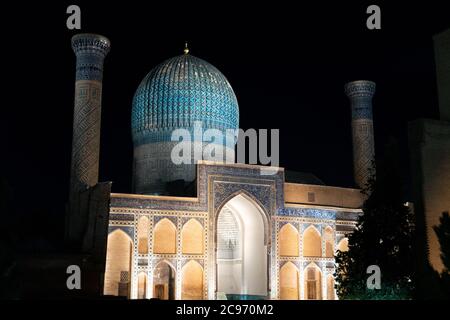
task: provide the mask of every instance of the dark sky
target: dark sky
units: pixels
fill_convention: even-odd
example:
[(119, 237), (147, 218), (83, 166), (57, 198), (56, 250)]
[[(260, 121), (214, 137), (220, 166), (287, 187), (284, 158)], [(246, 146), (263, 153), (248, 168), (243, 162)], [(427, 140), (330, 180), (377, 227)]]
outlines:
[[(41, 207), (62, 213), (67, 198), (70, 163), (75, 67), (75, 58), (70, 45), (70, 37), (76, 32), (66, 29), (66, 7), (71, 4), (79, 4), (82, 11), (82, 32), (100, 33), (111, 39), (112, 49), (106, 60), (103, 91), (100, 181), (113, 181), (113, 192), (130, 192), (132, 153), (130, 125), (131, 103), (134, 92), (142, 79), (155, 65), (168, 58), (181, 54), (185, 40), (189, 41), (191, 53), (215, 65), (229, 80), (237, 96), (240, 108), (240, 128), (280, 128), (280, 149), (281, 166), (297, 171), (312, 172), (329, 185), (352, 186), (352, 169), (350, 107), (342, 88), (347, 81), (362, 79), (374, 80), (378, 85), (374, 103), (374, 119), (377, 154), (391, 135), (405, 141), (407, 121), (423, 117), (434, 118), (438, 117), (432, 36), (450, 26), (450, 16), (444, 5), (395, 1), (395, 6), (372, 1), (367, 3), (344, 1), (308, 5), (303, 1), (291, 6), (278, 2), (258, 3), (247, 9), (224, 0), (218, 5), (206, 4), (198, 5), (185, 1), (183, 6), (174, 2), (160, 7), (152, 1), (110, 1), (103, 5), (77, 1), (53, 3), (18, 4), (8, 8), (3, 5), (3, 51), (7, 53), (2, 65), (4, 96), (2, 110), (7, 149), (2, 175), (6, 177), (21, 209)], [(371, 31), (366, 28), (366, 7), (374, 3), (380, 5), (382, 12), (382, 30)]]

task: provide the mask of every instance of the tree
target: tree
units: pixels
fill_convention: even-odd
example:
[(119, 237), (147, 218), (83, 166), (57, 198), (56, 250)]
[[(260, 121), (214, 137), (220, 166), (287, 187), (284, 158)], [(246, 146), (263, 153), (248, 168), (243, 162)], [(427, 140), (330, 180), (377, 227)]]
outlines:
[(450, 298), (450, 217), (448, 212), (444, 212), (440, 218), (440, 226), (434, 226), (433, 228), (438, 238), (440, 246), (441, 252), (441, 257), (444, 267), (440, 275), (440, 280), (442, 292), (444, 296), (441, 298)]
[[(373, 164), (372, 174), (366, 186), (362, 191), (367, 196), (362, 208), (363, 214), (359, 217), (356, 228), (349, 236), (349, 249), (346, 253), (338, 251), (336, 258), (336, 283), (337, 293), (340, 299), (411, 299), (414, 287), (414, 254), (413, 246), (414, 228), (413, 217), (409, 209), (405, 204), (402, 194), (402, 183), (400, 175), (400, 164), (397, 145), (392, 143), (387, 147), (385, 157), (377, 165), (377, 175), (374, 174), (375, 164)], [(376, 265), (380, 267), (381, 273), (381, 289), (368, 289), (366, 283), (369, 276), (366, 269), (371, 265)]]

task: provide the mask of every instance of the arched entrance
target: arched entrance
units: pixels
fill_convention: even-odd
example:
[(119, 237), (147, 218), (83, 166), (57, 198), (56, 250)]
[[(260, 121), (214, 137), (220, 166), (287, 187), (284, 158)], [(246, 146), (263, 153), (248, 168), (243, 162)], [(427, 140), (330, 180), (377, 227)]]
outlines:
[(117, 229), (108, 235), (107, 250), (104, 283), (104, 295), (111, 295), (129, 297), (130, 293), (130, 277), (131, 271), (133, 246), (131, 238), (123, 230)]
[(163, 262), (158, 263), (153, 273), (153, 297), (158, 299), (165, 300), (175, 300), (175, 271), (167, 262), (161, 261)]
[(319, 268), (313, 262), (304, 270), (304, 277), (305, 281), (304, 283), (305, 295), (305, 299), (310, 300), (322, 300), (322, 274)]
[(269, 264), (268, 253), (269, 225), (268, 218), (256, 202), (245, 195), (239, 194), (227, 202), (220, 210), (216, 219), (216, 283), (217, 295), (226, 295), (227, 299), (237, 299), (241, 300), (254, 299), (265, 299), (268, 295), (268, 268)]
[(142, 272), (138, 274), (138, 299), (146, 299), (147, 280), (147, 276), (145, 272)]

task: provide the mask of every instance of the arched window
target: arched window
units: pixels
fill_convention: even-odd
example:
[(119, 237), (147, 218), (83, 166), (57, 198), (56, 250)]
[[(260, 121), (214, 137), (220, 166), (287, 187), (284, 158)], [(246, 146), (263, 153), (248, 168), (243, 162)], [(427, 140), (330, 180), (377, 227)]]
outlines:
[(129, 286), (131, 269), (132, 249), (132, 240), (124, 231), (117, 229), (108, 235), (107, 246), (107, 251), (104, 284), (104, 295), (129, 296)]
[(181, 232), (182, 240), (182, 254), (203, 254), (203, 227), (198, 220), (194, 219), (190, 219), (183, 227)]
[(162, 262), (158, 263), (154, 269), (153, 274), (153, 297), (162, 300), (175, 300), (175, 271), (173, 267), (163, 260)]
[(280, 300), (298, 300), (299, 298), (298, 281), (299, 277), (297, 268), (295, 266), (292, 262), (287, 262), (281, 267), (280, 272)]
[(199, 300), (203, 299), (203, 269), (201, 265), (197, 262), (193, 260), (188, 261), (182, 269), (182, 300)]
[(320, 269), (314, 266), (309, 266), (309, 267), (305, 269), (305, 298), (309, 300), (318, 300), (322, 299), (321, 280), (321, 274)]
[(335, 300), (335, 296), (334, 279), (333, 275), (329, 274), (327, 278), (327, 300)]
[(153, 253), (166, 254), (176, 253), (176, 228), (174, 224), (167, 218), (163, 218), (156, 224), (154, 228), (153, 239)]
[(238, 194), (225, 203), (217, 216), (216, 225), (216, 237), (217, 291), (220, 295), (224, 294), (231, 299), (239, 298), (244, 300), (248, 296), (254, 298), (257, 296), (262, 299), (266, 297), (268, 293), (268, 269), (269, 263), (268, 258), (269, 232), (269, 222), (265, 213), (257, 203), (249, 196), (245, 194)]
[(137, 228), (138, 240), (138, 253), (141, 254), (147, 254), (148, 252), (148, 241), (149, 223), (149, 219), (144, 216), (139, 219)]
[(325, 248), (325, 257), (334, 257), (334, 241), (333, 230), (330, 226), (326, 227), (324, 232)]
[(344, 252), (348, 251), (348, 238), (344, 238), (340, 240), (338, 244), (337, 249), (342, 252)]
[(144, 272), (143, 272), (140, 272), (138, 276), (138, 299), (145, 299), (146, 297), (147, 276)]
[(322, 255), (322, 248), (321, 237), (319, 232), (315, 227), (311, 226), (304, 231), (303, 238), (303, 256), (308, 257), (321, 257)]
[(299, 252), (299, 235), (297, 230), (292, 224), (288, 223), (281, 228), (279, 232), (279, 252), (280, 256), (298, 256)]

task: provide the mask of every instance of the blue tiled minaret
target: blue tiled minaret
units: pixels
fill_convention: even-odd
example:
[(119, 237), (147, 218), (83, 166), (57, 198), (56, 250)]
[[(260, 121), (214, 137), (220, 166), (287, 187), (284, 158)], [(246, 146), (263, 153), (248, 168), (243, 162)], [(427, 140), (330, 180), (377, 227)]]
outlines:
[(110, 41), (106, 38), (102, 36), (94, 34), (78, 34), (72, 37), (72, 47), (76, 57), (76, 73), (73, 127), (72, 157), (71, 172), (71, 199), (81, 191), (93, 186), (98, 183), (99, 157), (100, 138), (101, 104), (103, 67), (104, 59), (110, 48)]
[(72, 47), (76, 57), (76, 73), (73, 130), (69, 211), (66, 220), (67, 225), (66, 232), (66, 238), (72, 246), (80, 247), (88, 229), (88, 219), (90, 207), (89, 196), (82, 197), (80, 193), (98, 184), (100, 138), (101, 108), (103, 65), (104, 59), (110, 48), (110, 43), (108, 39), (102, 36), (94, 34), (78, 34), (72, 37)]
[(374, 95), (376, 86), (374, 82), (365, 80), (348, 82), (345, 86), (345, 93), (349, 98), (351, 103), (352, 117), (353, 160), (354, 174), (355, 184), (362, 189), (365, 186), (370, 175), (370, 170), (375, 153), (374, 144), (373, 116), (372, 113), (372, 99)]

